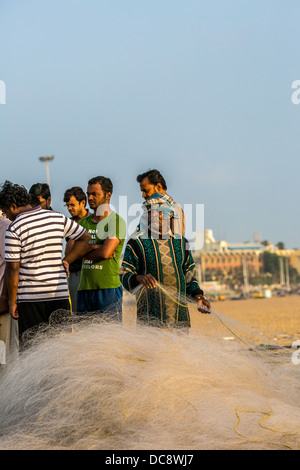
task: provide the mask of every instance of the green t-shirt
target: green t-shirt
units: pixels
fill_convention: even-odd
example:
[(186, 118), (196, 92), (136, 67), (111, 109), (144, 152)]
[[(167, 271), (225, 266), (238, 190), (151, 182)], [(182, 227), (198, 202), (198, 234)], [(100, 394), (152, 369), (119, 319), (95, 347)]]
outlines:
[(83, 258), (82, 264), (80, 284), (79, 285), (78, 290), (88, 290), (114, 288), (118, 288), (121, 284), (119, 275), (120, 265), (119, 261), (126, 236), (126, 224), (123, 218), (114, 212), (112, 212), (98, 223), (92, 222), (93, 214), (79, 221), (79, 224), (83, 226), (91, 236), (90, 244), (102, 245), (107, 237), (115, 236), (121, 240), (115, 251), (115, 257), (113, 258), (97, 262)]

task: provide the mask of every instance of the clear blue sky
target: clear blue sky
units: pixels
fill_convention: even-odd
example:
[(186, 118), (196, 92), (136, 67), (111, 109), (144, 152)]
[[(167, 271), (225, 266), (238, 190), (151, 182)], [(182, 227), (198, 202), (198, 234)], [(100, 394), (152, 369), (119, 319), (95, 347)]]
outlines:
[(169, 193), (181, 204), (205, 204), (205, 229), (213, 229), (216, 238), (227, 238), (229, 242), (252, 241), (255, 232), (274, 243), (283, 241), (287, 248), (300, 247), (299, 191), (300, 149), (300, 106), (292, 103), (292, 82), (300, 78), (299, 56), (300, 32), (299, 24), (300, 6), (298, 0), (232, 0), (207, 2), (195, 0), (0, 0), (0, 41), (1, 45), (0, 78), (6, 85), (6, 104), (0, 104), (0, 127), (1, 183), (8, 179), (29, 188), (33, 183), (46, 181), (45, 165), (37, 160), (40, 155), (56, 155), (50, 167), (53, 208), (67, 214), (62, 202), (65, 189), (78, 184), (85, 189), (89, 178), (99, 175), (110, 176), (114, 184), (113, 202), (117, 207), (120, 194), (128, 196), (128, 205), (142, 201), (135, 175), (151, 168), (159, 168), (167, 179)]

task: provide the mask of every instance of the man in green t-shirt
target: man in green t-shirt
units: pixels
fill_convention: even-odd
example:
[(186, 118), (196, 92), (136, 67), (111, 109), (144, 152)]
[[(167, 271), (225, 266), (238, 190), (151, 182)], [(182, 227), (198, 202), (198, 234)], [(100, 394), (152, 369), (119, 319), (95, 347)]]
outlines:
[(103, 312), (116, 314), (120, 318), (122, 314), (122, 300), (123, 290), (119, 275), (120, 265), (119, 261), (126, 235), (126, 225), (124, 220), (116, 212), (112, 211), (109, 204), (113, 189), (113, 185), (110, 179), (102, 176), (98, 176), (89, 180), (87, 190), (87, 198), (90, 209), (95, 212), (91, 215), (80, 220), (79, 224), (86, 228), (87, 232), (91, 235), (90, 245), (91, 251), (84, 258), (82, 262), (81, 277), (77, 294), (77, 311), (81, 313), (90, 312)]

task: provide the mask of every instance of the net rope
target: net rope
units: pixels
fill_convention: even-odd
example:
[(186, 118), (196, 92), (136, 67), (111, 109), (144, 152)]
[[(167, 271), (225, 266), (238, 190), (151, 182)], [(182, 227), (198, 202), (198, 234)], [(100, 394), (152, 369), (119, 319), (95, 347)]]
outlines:
[(148, 291), (140, 285), (132, 295), (125, 295), (123, 303), (123, 321), (111, 310), (102, 315), (95, 311), (87, 315), (78, 315), (65, 311), (57, 311), (51, 316), (49, 325), (43, 325), (36, 331), (27, 333), (27, 347), (14, 362), (0, 370), (0, 449), (242, 449), (299, 449), (299, 423), (300, 417), (299, 394), (300, 364), (292, 361), (293, 350), (272, 341), (272, 332), (261, 335), (249, 327), (212, 309), (209, 315), (199, 313), (195, 300), (181, 296), (170, 286), (158, 284), (156, 288), (158, 302), (162, 300), (189, 310), (191, 319), (191, 327), (188, 331), (171, 324), (140, 324), (136, 316), (138, 302), (147, 302)]

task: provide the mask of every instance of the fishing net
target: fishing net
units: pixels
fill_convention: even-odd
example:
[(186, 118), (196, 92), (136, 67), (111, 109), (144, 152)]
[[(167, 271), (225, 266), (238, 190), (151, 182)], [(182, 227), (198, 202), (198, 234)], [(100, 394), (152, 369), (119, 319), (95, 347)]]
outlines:
[(193, 299), (183, 298), (166, 286), (157, 285), (158, 311), (163, 303), (189, 309), (191, 328), (170, 324), (163, 324), (156, 319), (138, 320), (137, 315), (139, 301), (147, 304), (149, 292), (139, 286), (134, 295), (126, 294), (123, 301), (123, 321), (119, 320), (114, 311), (109, 311), (104, 314), (75, 315), (65, 311), (57, 311), (52, 316), (49, 323), (26, 335), (27, 346), (15, 361), (0, 372), (0, 449), (89, 449), (102, 450), (193, 449), (299, 449), (300, 439), (299, 425), (300, 417), (299, 394), (300, 374), (298, 350), (272, 342), (273, 331), (263, 336), (243, 325), (212, 310), (211, 314), (200, 313)]

